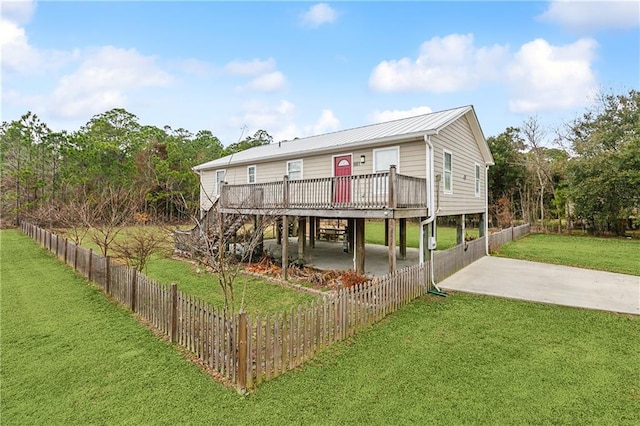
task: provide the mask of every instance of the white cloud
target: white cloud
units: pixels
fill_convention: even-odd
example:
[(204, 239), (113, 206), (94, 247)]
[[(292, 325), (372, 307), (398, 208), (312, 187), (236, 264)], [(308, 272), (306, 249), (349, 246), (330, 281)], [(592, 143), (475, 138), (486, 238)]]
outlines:
[(101, 112), (111, 108), (124, 106), (127, 99), (127, 92), (133, 90), (144, 87), (161, 87), (169, 85), (173, 78), (157, 66), (154, 57), (141, 55), (134, 49), (124, 49), (110, 46), (106, 46), (88, 54), (76, 71), (61, 78), (50, 100), (49, 110), (52, 115), (57, 118), (77, 118)]
[(279, 71), (275, 71), (270, 73), (259, 76), (252, 80), (244, 86), (240, 86), (239, 89), (242, 91), (249, 91), (270, 92), (279, 90), (283, 88), (286, 83), (286, 79), (283, 73)]
[(267, 73), (275, 70), (276, 64), (274, 59), (270, 58), (266, 60), (256, 59), (249, 61), (234, 61), (227, 63), (224, 67), (225, 71), (234, 75), (255, 75)]
[[(277, 105), (270, 105), (258, 100), (253, 100), (248, 102), (243, 106), (244, 112), (241, 117), (233, 117), (231, 121), (233, 125), (238, 126), (246, 125), (250, 129), (250, 133), (256, 130), (261, 129), (267, 130), (271, 133), (272, 129), (279, 129), (285, 127), (288, 123), (292, 122), (295, 115), (295, 105), (287, 100), (281, 100)], [(274, 133), (274, 140), (283, 140), (277, 139)], [(278, 130), (272, 130), (275, 132)]]
[(470, 89), (476, 87), (479, 83), (496, 79), (508, 51), (507, 46), (475, 47), (473, 35), (452, 34), (442, 38), (436, 37), (423, 43), (418, 56), (415, 60), (406, 57), (398, 60), (383, 61), (374, 68), (369, 80), (369, 85), (373, 90), (383, 92), (424, 91), (439, 93)]
[(41, 54), (29, 44), (24, 28), (19, 26), (13, 22), (4, 19), (0, 19), (0, 47), (2, 51), (2, 67), (3, 71), (27, 72), (38, 67), (41, 61)]
[(565, 0), (561, 1), (552, 1), (544, 13), (538, 16), (538, 20), (558, 24), (571, 30), (592, 30), (608, 28), (621, 29), (637, 27), (640, 23), (640, 3), (636, 1), (570, 1)]
[(316, 135), (330, 132), (338, 130), (340, 125), (340, 121), (339, 120), (331, 109), (323, 109), (320, 116), (314, 125), (305, 127), (305, 136), (310, 135)]
[(323, 109), (314, 124), (303, 126), (296, 125), (297, 113), (297, 107), (291, 102), (286, 100), (282, 100), (275, 104), (270, 104), (257, 100), (253, 100), (243, 105), (244, 111), (242, 115), (233, 117), (229, 120), (231, 127), (235, 128), (245, 126), (248, 128), (248, 134), (252, 134), (259, 129), (267, 130), (273, 137), (275, 141), (284, 141), (307, 136), (325, 133), (339, 129), (340, 122), (331, 109)]
[(390, 121), (405, 118), (412, 117), (420, 115), (428, 114), (432, 112), (431, 108), (427, 106), (418, 106), (420, 107), (415, 107), (408, 110), (386, 110), (382, 111), (376, 110), (369, 116), (369, 120), (374, 123), (378, 123)]
[(302, 14), (301, 19), (302, 25), (308, 27), (312, 28), (316, 28), (323, 24), (328, 23), (334, 22), (338, 16), (337, 12), (326, 3), (320, 3), (313, 6), (304, 13)]
[(560, 46), (553, 46), (543, 39), (537, 39), (523, 45), (517, 53), (507, 72), (511, 92), (510, 109), (514, 112), (528, 113), (552, 109), (566, 109), (586, 105), (589, 97), (597, 84), (591, 65), (597, 43), (591, 39), (581, 39), (571, 44)]
[(0, 9), (2, 16), (2, 18), (18, 24), (24, 24), (30, 21), (36, 6), (34, 1), (28, 0), (16, 0), (6, 1), (0, 1)]
[(25, 30), (22, 25), (30, 19), (35, 7), (32, 2), (22, 1), (1, 1), (2, 13), (0, 20), (0, 33), (1, 67), (3, 72), (23, 74), (40, 74), (62, 66), (78, 54), (74, 51), (67, 52), (52, 50), (40, 50), (30, 44)]

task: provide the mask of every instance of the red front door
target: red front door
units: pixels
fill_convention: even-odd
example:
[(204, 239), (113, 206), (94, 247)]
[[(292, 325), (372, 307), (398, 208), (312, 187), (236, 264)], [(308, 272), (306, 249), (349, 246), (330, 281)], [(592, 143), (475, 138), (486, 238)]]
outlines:
[(352, 173), (352, 155), (334, 156), (334, 165), (333, 163), (335, 180), (334, 191), (334, 203), (349, 203), (351, 200), (351, 180), (349, 177)]

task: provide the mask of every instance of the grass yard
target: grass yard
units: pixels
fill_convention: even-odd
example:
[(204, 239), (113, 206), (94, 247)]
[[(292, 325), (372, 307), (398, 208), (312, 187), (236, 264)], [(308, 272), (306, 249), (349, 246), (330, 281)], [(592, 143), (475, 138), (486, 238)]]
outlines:
[(516, 241), (505, 244), (498, 252), (498, 256), (549, 263), (566, 265), (634, 275), (640, 275), (640, 240), (636, 239), (608, 238), (599, 238), (583, 236), (571, 236), (552, 234), (532, 234)]
[(0, 233), (1, 313), (1, 391), (3, 425), (74, 424), (494, 424), (558, 423), (563, 424), (637, 424), (640, 413), (640, 356), (640, 317), (459, 294), (442, 299), (425, 296), (348, 342), (331, 347), (304, 367), (263, 385), (250, 396), (242, 397), (212, 380), (167, 343), (160, 341), (126, 311), (105, 299), (101, 293), (17, 231), (4, 231)]
[[(170, 258), (173, 246), (173, 241), (171, 237), (168, 243), (166, 253), (153, 255), (144, 271), (146, 275), (164, 284), (176, 283), (179, 290), (220, 308), (224, 307), (224, 299), (216, 274), (204, 272), (204, 268), (191, 263)], [(258, 278), (239, 273), (234, 284), (236, 298), (235, 302), (236, 308), (240, 308), (242, 292), (245, 291), (245, 312), (282, 312), (303, 303), (311, 302), (315, 298), (307, 293), (298, 292)], [(82, 242), (82, 246), (100, 252), (99, 248), (88, 234)], [(126, 232), (121, 232), (117, 238), (121, 239), (126, 238)], [(158, 232), (168, 232), (163, 229), (157, 228)]]
[[(365, 237), (366, 243), (373, 244), (384, 245), (385, 236), (384, 225), (384, 221), (380, 220), (368, 220), (365, 226)], [(457, 231), (455, 227), (451, 227), (437, 226), (437, 250), (444, 250), (456, 246), (456, 241)], [(419, 224), (413, 222), (407, 221), (407, 247), (419, 248)], [(466, 229), (466, 233), (472, 236), (478, 237), (478, 229)], [(399, 246), (399, 227), (396, 225), (396, 241)]]
[[(224, 307), (223, 295), (215, 274), (205, 272), (199, 273), (195, 272), (203, 268), (187, 262), (175, 260), (155, 255), (145, 270), (146, 275), (164, 284), (177, 283), (179, 290), (208, 302), (215, 306)], [(285, 288), (258, 278), (239, 273), (234, 284), (236, 301), (236, 308), (240, 307), (242, 291), (245, 290), (245, 312), (282, 312), (289, 308), (297, 306), (304, 303), (308, 303), (315, 299), (313, 295)]]

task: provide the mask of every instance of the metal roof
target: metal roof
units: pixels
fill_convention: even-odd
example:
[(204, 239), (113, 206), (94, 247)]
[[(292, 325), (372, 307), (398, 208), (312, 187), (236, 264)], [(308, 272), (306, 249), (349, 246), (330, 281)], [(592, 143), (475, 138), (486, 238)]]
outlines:
[(256, 147), (208, 162), (194, 167), (196, 171), (250, 163), (294, 156), (304, 152), (305, 156), (318, 151), (340, 148), (346, 145), (356, 145), (372, 143), (380, 141), (409, 138), (431, 133), (436, 133), (468, 112), (473, 113), (473, 119), (469, 121), (473, 128), (475, 122), (478, 131), (473, 131), (477, 138), (481, 138), (480, 145), (484, 144), (486, 148), (479, 146), (488, 165), (494, 162), (487, 147), (472, 106), (465, 106), (457, 108), (375, 124), (324, 134), (302, 138)]

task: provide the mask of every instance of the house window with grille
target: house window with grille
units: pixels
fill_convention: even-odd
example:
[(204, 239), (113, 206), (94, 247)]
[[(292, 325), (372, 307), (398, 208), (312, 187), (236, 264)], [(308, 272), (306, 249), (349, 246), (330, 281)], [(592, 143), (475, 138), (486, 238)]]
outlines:
[(444, 171), (444, 178), (443, 182), (444, 186), (444, 193), (449, 194), (453, 193), (452, 180), (452, 152), (444, 151), (443, 167)]
[(478, 197), (481, 195), (481, 169), (479, 164), (475, 164), (475, 196)]
[(214, 191), (214, 195), (219, 196), (220, 194), (221, 183), (224, 182), (225, 176), (226, 174), (226, 170), (217, 170), (216, 173), (216, 178)]
[(247, 182), (251, 184), (252, 183), (256, 183), (256, 166), (254, 165), (247, 167)]
[(297, 180), (302, 179), (303, 173), (303, 159), (288, 161), (287, 164), (287, 174), (290, 180)]

